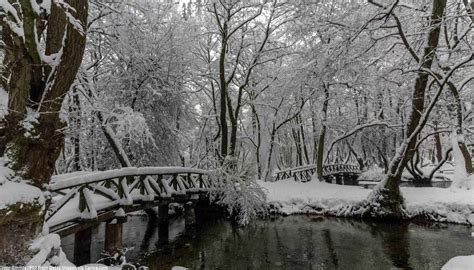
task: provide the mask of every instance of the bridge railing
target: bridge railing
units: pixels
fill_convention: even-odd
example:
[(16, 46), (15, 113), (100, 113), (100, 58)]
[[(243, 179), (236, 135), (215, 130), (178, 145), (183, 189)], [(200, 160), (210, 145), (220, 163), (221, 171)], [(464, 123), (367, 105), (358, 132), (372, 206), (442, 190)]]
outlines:
[[(52, 183), (46, 187), (51, 193), (53, 199), (45, 218), (50, 226), (58, 226), (63, 223), (71, 221), (71, 217), (82, 219), (95, 219), (99, 211), (132, 205), (136, 203), (144, 203), (154, 201), (159, 198), (169, 198), (174, 195), (184, 195), (188, 193), (197, 193), (211, 189), (213, 185), (209, 171), (191, 168), (173, 167), (147, 167), (137, 168), (130, 167), (120, 169), (90, 173), (84, 172), (67, 174), (53, 177)], [(79, 211), (80, 215), (75, 216), (68, 213), (69, 217), (63, 218), (55, 217), (70, 201), (79, 196), (77, 207), (62, 212)], [(99, 195), (101, 201), (100, 205), (95, 204)]]
[[(310, 181), (312, 176), (316, 170), (316, 165), (307, 165), (303, 166), (276, 171), (274, 174), (275, 180), (276, 181), (293, 177), (295, 181)], [(323, 177), (329, 177), (334, 175), (343, 174), (360, 174), (361, 172), (359, 166), (355, 165), (347, 164), (330, 164), (324, 165), (322, 171)]]

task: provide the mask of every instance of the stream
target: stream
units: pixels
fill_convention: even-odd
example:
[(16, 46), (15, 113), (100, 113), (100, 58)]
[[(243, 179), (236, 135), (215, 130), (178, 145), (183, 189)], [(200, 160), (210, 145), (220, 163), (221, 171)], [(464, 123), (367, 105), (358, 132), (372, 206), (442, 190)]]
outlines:
[[(234, 225), (225, 219), (213, 217), (202, 217), (195, 229), (186, 231), (182, 217), (171, 220), (169, 228), (169, 239), (159, 239), (157, 220), (151, 220), (146, 216), (130, 216), (123, 228), (123, 242), (126, 247), (133, 248), (127, 252), (127, 260), (145, 265), (152, 269), (169, 269), (178, 265), (193, 269), (357, 269), (438, 269), (452, 257), (462, 255), (474, 254), (474, 240), (471, 236), (471, 227), (449, 224), (432, 224), (428, 226), (413, 224), (398, 224), (367, 222), (358, 220), (300, 215), (255, 221), (252, 225), (242, 228)], [(104, 224), (93, 230), (91, 253), (92, 262), (100, 259), (100, 253), (104, 245)], [(63, 248), (68, 258), (73, 261), (73, 253), (74, 235), (63, 238)]]

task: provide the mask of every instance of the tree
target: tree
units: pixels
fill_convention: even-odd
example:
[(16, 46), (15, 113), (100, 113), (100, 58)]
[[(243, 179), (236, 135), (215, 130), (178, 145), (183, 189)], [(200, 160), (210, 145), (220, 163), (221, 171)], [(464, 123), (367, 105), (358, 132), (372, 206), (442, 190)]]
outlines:
[[(48, 184), (54, 171), (56, 160), (63, 146), (64, 138), (62, 131), (64, 124), (59, 113), (65, 96), (73, 83), (82, 60), (86, 39), (85, 33), (88, 11), (88, 2), (83, 0), (49, 1), (22, 1), (2, 1), (1, 3), (4, 52), (4, 58), (1, 83), (3, 88), (8, 94), (8, 112), (4, 120), (6, 131), (6, 148), (4, 156), (8, 162), (7, 166), (12, 169), (16, 178), (42, 189)], [(16, 217), (3, 224), (2, 232), (16, 231), (9, 227), (20, 227), (23, 240), (15, 239), (9, 243), (17, 253), (13, 257), (6, 253), (1, 263), (17, 264), (29, 259), (26, 243), (42, 229), (42, 214), (38, 215), (38, 210), (44, 214), (45, 205), (32, 205), (29, 212), (21, 212), (13, 205), (9, 206)], [(5, 218), (3, 208), (0, 217)], [(16, 211), (23, 216), (16, 216)]]
[[(439, 42), (442, 21), (446, 6), (446, 0), (433, 0), (427, 33), (426, 42), (419, 58), (420, 70), (416, 77), (412, 92), (411, 105), (411, 110), (405, 128), (404, 141), (397, 151), (397, 153), (390, 163), (388, 173), (386, 177), (372, 193), (369, 197), (370, 215), (387, 218), (399, 219), (405, 217), (403, 206), (403, 200), (399, 186), (403, 170), (414, 154), (417, 141), (417, 136), (425, 124), (430, 109), (425, 107), (425, 99), (430, 76), (428, 72), (432, 67), (435, 55)], [(414, 53), (409, 44), (405, 43), (410, 52)], [(387, 10), (387, 7), (374, 3), (378, 6)], [(385, 16), (392, 16), (388, 12)], [(397, 22), (397, 16), (393, 18)], [(435, 95), (434, 100), (438, 99)], [(444, 85), (438, 86), (443, 87)]]

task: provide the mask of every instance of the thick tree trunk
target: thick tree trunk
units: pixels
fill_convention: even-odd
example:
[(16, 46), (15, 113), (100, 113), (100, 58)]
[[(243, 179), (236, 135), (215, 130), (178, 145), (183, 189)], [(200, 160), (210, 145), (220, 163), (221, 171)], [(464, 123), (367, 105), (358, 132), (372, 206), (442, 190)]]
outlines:
[[(24, 36), (19, 37), (9, 28), (10, 24), (3, 22), (2, 27), (5, 52), (4, 63), (4, 76), (10, 80), (2, 80), (3, 87), (9, 94), (8, 114), (5, 118), (6, 128), (6, 148), (5, 155), (9, 161), (7, 165), (12, 169), (18, 178), (26, 180), (33, 185), (41, 189), (48, 183), (55, 169), (55, 163), (64, 143), (62, 130), (65, 125), (61, 120), (59, 114), (64, 98), (75, 78), (82, 60), (86, 39), (85, 34), (75, 28), (78, 26), (69, 23), (64, 9), (56, 2), (51, 5), (51, 13), (47, 15), (40, 15), (33, 11), (30, 1), (22, 0), (15, 7), (20, 11)], [(16, 257), (5, 257), (0, 252), (0, 264), (23, 264), (29, 257), (26, 243), (34, 237), (41, 230), (43, 223), (41, 211), (42, 205), (29, 204), (22, 206), (32, 211), (25, 211), (13, 205), (4, 208), (0, 214), (0, 220), (9, 220), (2, 224), (0, 235), (2, 246), (7, 246), (18, 252)], [(65, 3), (71, 7), (68, 11), (83, 26), (87, 25), (88, 4), (85, 0), (66, 0)], [(45, 48), (44, 54), (48, 56), (56, 55), (58, 58), (54, 63), (44, 62), (37, 49), (42, 47), (36, 42), (37, 38), (45, 36), (45, 40), (40, 41)], [(20, 237), (11, 237), (4, 232), (11, 232)]]
[[(64, 97), (74, 80), (82, 59), (85, 45), (85, 35), (77, 31), (74, 26), (68, 23), (64, 10), (56, 5), (52, 5), (48, 23), (46, 42), (46, 54), (50, 55), (62, 51), (60, 64), (55, 67), (42, 63), (40, 72), (35, 65), (37, 61), (26, 48), (24, 44), (5, 27), (4, 42), (9, 45), (7, 51), (5, 61), (10, 68), (10, 78), (16, 78), (3, 86), (9, 94), (9, 113), (6, 118), (8, 134), (7, 153), (11, 161), (10, 166), (16, 173), (24, 179), (30, 179), (33, 184), (41, 188), (43, 184), (48, 183), (53, 172), (56, 160), (63, 146), (63, 135), (60, 130), (65, 126), (60, 119), (59, 113)], [(76, 10), (73, 14), (77, 19), (85, 24), (87, 19), (87, 1), (77, 0), (65, 1)], [(27, 130), (22, 123), (27, 116), (33, 118), (30, 122), (33, 126), (31, 131)], [(43, 76), (40, 80), (36, 78), (38, 71), (40, 75), (45, 72), (47, 76)]]
[[(392, 160), (390, 164), (388, 173), (385, 180), (381, 182), (379, 188), (375, 189), (369, 199), (376, 201), (374, 205), (379, 205), (373, 209), (374, 213), (370, 214), (380, 217), (399, 219), (404, 217), (403, 203), (403, 199), (400, 192), (399, 186), (403, 170), (414, 154), (417, 138), (415, 133), (418, 126), (420, 124), (421, 116), (424, 110), (425, 94), (429, 78), (427, 73), (421, 71), (417, 76), (413, 91), (412, 104), (412, 109), (405, 127), (405, 142), (398, 148), (398, 153)], [(433, 0), (433, 5), (430, 20), (430, 25), (427, 40), (428, 41), (423, 51), (421, 67), (428, 69), (431, 68), (435, 51), (438, 45), (440, 33), (440, 27), (446, 4), (446, 0)]]

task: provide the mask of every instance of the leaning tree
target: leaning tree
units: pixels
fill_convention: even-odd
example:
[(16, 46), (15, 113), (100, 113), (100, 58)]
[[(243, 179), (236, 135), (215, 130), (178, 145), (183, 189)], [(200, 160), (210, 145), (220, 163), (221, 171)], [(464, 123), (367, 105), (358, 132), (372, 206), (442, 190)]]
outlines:
[[(8, 93), (8, 112), (2, 121), (4, 129), (3, 149), (2, 154), (5, 164), (13, 173), (8, 180), (35, 186), (41, 190), (50, 180), (55, 168), (55, 162), (63, 146), (63, 135), (61, 130), (65, 127), (60, 114), (61, 107), (65, 96), (73, 83), (82, 60), (86, 39), (84, 30), (87, 23), (88, 1), (82, 0), (65, 0), (61, 1), (43, 0), (0, 0), (0, 14), (2, 18), (3, 62), (1, 81), (3, 89)], [(48, 207), (41, 203), (25, 204), (18, 202), (0, 210), (1, 247), (8, 247), (7, 252), (0, 254), (0, 264), (6, 263), (19, 264), (25, 263), (31, 255), (26, 243), (37, 235), (42, 228), (44, 211)], [(4, 237), (9, 234), (16, 235), (16, 237)]]
[[(400, 10), (407, 7), (399, 5), (399, 1), (394, 1), (392, 5), (386, 6), (372, 0), (368, 1), (382, 10), (372, 21), (391, 22), (397, 34), (401, 39), (403, 47), (416, 62), (416, 67), (410, 71), (416, 73), (411, 92), (410, 103), (411, 109), (404, 127), (404, 139), (398, 148), (397, 152), (391, 161), (385, 178), (371, 194), (366, 203), (360, 210), (363, 214), (378, 217), (398, 219), (407, 217), (404, 209), (403, 198), (399, 187), (403, 171), (416, 152), (419, 136), (429, 119), (430, 114), (437, 102), (444, 88), (448, 88), (452, 84), (450, 80), (456, 72), (473, 59), (473, 52), (462, 55), (448, 67), (442, 68), (442, 74), (438, 74), (439, 66), (442, 66), (440, 38), (449, 35), (447, 31), (441, 32), (443, 26), (449, 21), (447, 0), (431, 0), (431, 6), (430, 13), (423, 25), (425, 42), (423, 41), (421, 48), (417, 49), (408, 37), (404, 28), (404, 24), (398, 17)], [(458, 12), (453, 16), (462, 16), (463, 14)], [(424, 8), (415, 10), (425, 12)], [(409, 10), (413, 9), (410, 5)]]

